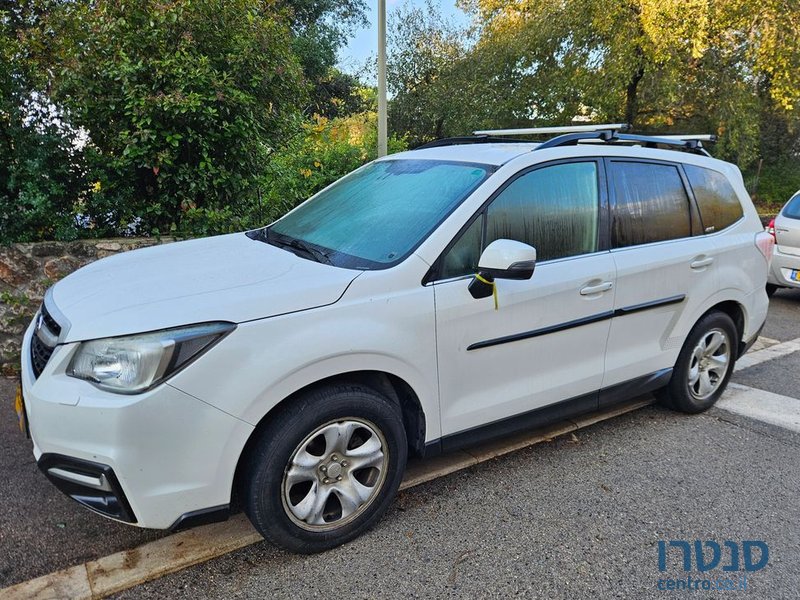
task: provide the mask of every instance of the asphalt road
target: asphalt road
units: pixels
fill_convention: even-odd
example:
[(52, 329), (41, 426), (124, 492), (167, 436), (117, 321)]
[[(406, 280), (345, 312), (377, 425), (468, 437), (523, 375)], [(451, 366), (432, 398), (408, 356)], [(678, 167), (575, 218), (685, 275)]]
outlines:
[[(481, 597), (574, 598), (589, 597), (650, 598), (671, 592), (657, 590), (659, 578), (687, 576), (672, 559), (667, 572), (658, 571), (658, 541), (762, 540), (769, 545), (769, 566), (747, 574), (747, 590), (727, 593), (749, 598), (795, 598), (800, 560), (800, 457), (800, 434), (719, 410), (691, 418), (654, 406), (588, 428), (571, 435), (500, 458), (401, 493), (387, 515), (369, 534), (343, 547), (314, 557), (293, 556), (262, 543), (122, 593), (118, 598), (413, 597)], [(28, 442), (19, 436), (11, 409), (13, 382), (0, 379), (0, 399), (8, 409), (0, 427), (0, 587), (143, 543), (161, 535), (109, 522), (80, 508), (57, 492), (36, 470)], [(734, 382), (800, 399), (800, 352), (735, 373)], [(782, 341), (800, 338), (800, 290), (775, 294), (763, 336)], [(685, 597), (703, 597), (724, 592), (697, 592)], [(717, 569), (709, 577), (728, 576)]]

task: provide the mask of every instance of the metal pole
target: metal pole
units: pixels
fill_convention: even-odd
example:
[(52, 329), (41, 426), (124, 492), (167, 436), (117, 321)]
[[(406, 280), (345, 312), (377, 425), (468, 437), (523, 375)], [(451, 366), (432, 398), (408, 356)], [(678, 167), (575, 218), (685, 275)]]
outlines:
[(378, 157), (384, 156), (388, 153), (387, 144), (387, 99), (386, 76), (386, 0), (378, 0)]

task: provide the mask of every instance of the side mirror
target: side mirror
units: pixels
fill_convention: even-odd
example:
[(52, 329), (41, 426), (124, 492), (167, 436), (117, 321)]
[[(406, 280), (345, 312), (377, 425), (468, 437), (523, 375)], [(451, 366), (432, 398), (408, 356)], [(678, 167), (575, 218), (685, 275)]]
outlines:
[(499, 239), (489, 244), (480, 256), (478, 267), (479, 273), (470, 284), (469, 290), (474, 299), (487, 297), (493, 293), (493, 284), (495, 279), (504, 279), (523, 280), (530, 279), (535, 269), (536, 257), (536, 250), (531, 246), (521, 242), (505, 239)]

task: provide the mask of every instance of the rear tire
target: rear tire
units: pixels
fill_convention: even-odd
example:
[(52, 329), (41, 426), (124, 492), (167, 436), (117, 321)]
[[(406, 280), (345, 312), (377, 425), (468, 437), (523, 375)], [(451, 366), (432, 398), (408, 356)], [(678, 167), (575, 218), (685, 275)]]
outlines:
[(670, 382), (660, 393), (660, 399), (669, 406), (679, 411), (691, 414), (702, 412), (713, 406), (725, 390), (733, 370), (738, 346), (738, 337), (736, 328), (731, 318), (725, 313), (715, 311), (707, 314), (698, 321), (687, 338), (676, 362)]
[(308, 554), (331, 549), (358, 537), (380, 519), (394, 498), (404, 473), (407, 456), (407, 442), (400, 406), (373, 389), (359, 385), (333, 384), (308, 392), (286, 406), (260, 432), (245, 462), (241, 480), (241, 492), (244, 511), (256, 529), (270, 542), (292, 552)]

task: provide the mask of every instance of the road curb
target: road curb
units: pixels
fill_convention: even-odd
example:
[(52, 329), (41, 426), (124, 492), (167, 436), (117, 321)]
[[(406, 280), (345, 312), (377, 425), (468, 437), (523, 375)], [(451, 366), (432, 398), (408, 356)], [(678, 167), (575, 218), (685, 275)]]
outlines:
[[(250, 524), (245, 516), (240, 514), (225, 522), (200, 527), (168, 536), (142, 545), (133, 549), (120, 552), (30, 580), (0, 590), (2, 600), (97, 600), (163, 576), (232, 552), (263, 540)], [(410, 464), (400, 489), (407, 489), (515, 451), (540, 443), (594, 424), (641, 408), (653, 403), (651, 396), (622, 404), (572, 420), (566, 420), (535, 431), (525, 432), (469, 449)]]

